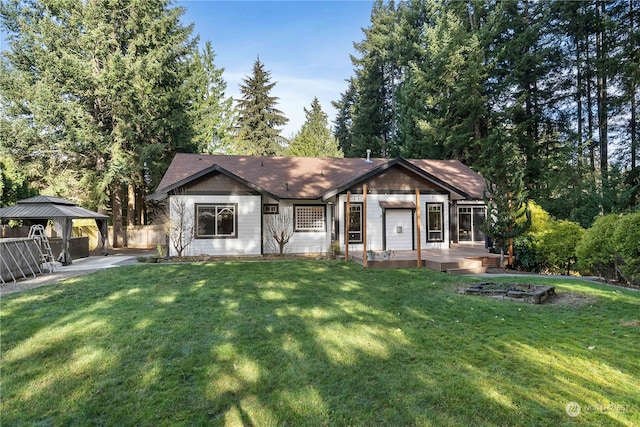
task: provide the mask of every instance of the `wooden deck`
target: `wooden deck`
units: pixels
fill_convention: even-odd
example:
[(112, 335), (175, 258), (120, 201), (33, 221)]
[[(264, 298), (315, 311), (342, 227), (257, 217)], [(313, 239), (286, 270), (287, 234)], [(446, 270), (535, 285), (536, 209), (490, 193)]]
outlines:
[[(485, 273), (488, 267), (498, 267), (500, 255), (491, 253), (481, 245), (473, 246), (457, 245), (447, 249), (425, 249), (421, 250), (422, 267), (453, 274), (478, 274)], [(367, 268), (412, 268), (417, 267), (417, 251), (392, 251), (388, 259), (384, 259), (381, 252), (376, 253), (374, 261), (367, 261)], [(363, 252), (350, 253), (350, 259), (363, 266)]]

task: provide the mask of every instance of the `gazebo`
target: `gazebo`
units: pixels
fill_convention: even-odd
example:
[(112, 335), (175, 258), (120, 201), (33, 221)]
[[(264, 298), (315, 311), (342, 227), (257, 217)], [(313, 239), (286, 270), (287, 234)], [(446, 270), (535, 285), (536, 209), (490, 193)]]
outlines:
[(71, 256), (69, 252), (69, 242), (71, 238), (72, 230), (72, 223), (73, 219), (95, 219), (98, 228), (100, 232), (102, 243), (102, 253), (106, 255), (108, 246), (108, 239), (107, 226), (108, 216), (85, 209), (68, 200), (61, 198), (46, 196), (37, 196), (21, 200), (14, 205), (0, 209), (0, 220), (51, 220), (60, 225), (62, 232), (62, 251), (56, 260), (67, 266), (72, 263)]

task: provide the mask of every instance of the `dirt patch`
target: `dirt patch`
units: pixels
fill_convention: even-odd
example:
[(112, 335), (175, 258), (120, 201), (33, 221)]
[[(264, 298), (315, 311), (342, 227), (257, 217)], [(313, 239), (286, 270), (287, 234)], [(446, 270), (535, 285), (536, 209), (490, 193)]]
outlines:
[(552, 304), (562, 305), (574, 307), (582, 307), (591, 304), (595, 302), (595, 298), (591, 296), (583, 294), (578, 294), (567, 292), (561, 292), (557, 293), (548, 300), (547, 303)]
[(620, 324), (620, 325), (624, 326), (635, 327), (640, 327), (640, 320), (622, 321), (621, 319)]

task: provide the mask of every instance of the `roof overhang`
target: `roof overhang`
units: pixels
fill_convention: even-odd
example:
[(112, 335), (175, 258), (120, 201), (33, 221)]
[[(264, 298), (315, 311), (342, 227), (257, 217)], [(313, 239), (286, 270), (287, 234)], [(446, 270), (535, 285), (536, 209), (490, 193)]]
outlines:
[(456, 188), (442, 180), (418, 167), (402, 157), (396, 157), (396, 158), (384, 163), (357, 177), (345, 183), (330, 190), (322, 195), (322, 201), (326, 200), (349, 189), (350, 188), (364, 182), (377, 175), (393, 167), (397, 166), (410, 171), (416, 175), (441, 187), (460, 198), (473, 199), (467, 193)]
[(277, 196), (250, 182), (240, 177), (217, 164), (211, 166), (200, 171), (169, 186), (163, 188), (145, 197), (149, 201), (154, 201), (158, 202), (163, 200), (168, 197), (170, 193), (198, 179), (215, 172), (220, 173), (246, 186), (259, 193), (269, 197), (275, 200), (280, 200), (280, 197)]
[(379, 204), (381, 208), (386, 209), (416, 209), (416, 205), (415, 202), (411, 201), (380, 201)]
[(0, 209), (0, 219), (5, 220), (36, 219), (58, 219), (62, 218), (75, 219), (106, 219), (110, 218), (106, 215), (91, 211), (75, 205), (64, 204), (38, 203), (21, 203)]

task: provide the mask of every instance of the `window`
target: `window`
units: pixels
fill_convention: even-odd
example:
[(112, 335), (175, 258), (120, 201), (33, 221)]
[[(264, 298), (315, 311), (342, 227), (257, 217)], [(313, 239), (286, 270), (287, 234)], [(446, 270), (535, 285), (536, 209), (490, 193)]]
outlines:
[(486, 208), (478, 206), (471, 206), (467, 207), (458, 207), (458, 216), (459, 226), (458, 237), (460, 242), (482, 242), (486, 238), (482, 228), (486, 218)]
[(443, 226), (443, 204), (439, 203), (427, 203), (427, 241), (444, 241)]
[(279, 213), (279, 205), (277, 204), (267, 204), (263, 205), (263, 214), (274, 214), (274, 215)]
[(295, 231), (325, 231), (325, 211), (324, 206), (304, 205), (294, 206), (294, 215)]
[[(351, 202), (350, 205), (350, 211), (348, 214), (348, 221), (347, 219), (349, 242), (352, 243), (362, 243), (362, 203), (355, 203)], [(346, 209), (346, 202), (345, 204), (345, 211)]]
[(236, 225), (237, 219), (236, 217), (237, 205), (196, 205), (196, 216), (197, 220), (196, 227), (196, 238), (236, 237)]

